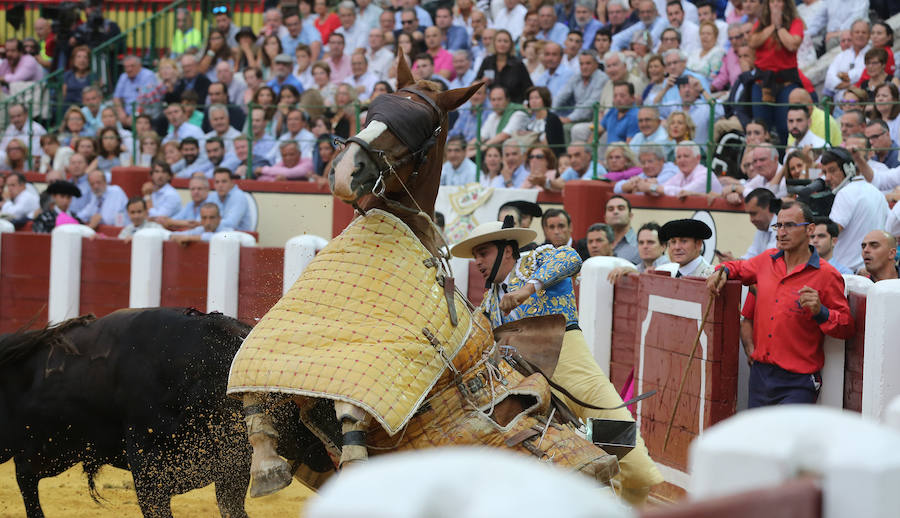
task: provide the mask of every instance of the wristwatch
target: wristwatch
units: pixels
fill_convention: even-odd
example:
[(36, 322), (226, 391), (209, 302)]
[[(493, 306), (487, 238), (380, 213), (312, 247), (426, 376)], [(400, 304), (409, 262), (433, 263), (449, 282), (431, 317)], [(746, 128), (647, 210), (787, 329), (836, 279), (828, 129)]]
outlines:
[(206, 53), (207, 56), (210, 57), (214, 57), (215, 55), (215, 53), (211, 50), (207, 50)]
[(650, 188), (650, 192), (655, 193), (659, 192), (658, 191), (658, 184), (652, 184)]

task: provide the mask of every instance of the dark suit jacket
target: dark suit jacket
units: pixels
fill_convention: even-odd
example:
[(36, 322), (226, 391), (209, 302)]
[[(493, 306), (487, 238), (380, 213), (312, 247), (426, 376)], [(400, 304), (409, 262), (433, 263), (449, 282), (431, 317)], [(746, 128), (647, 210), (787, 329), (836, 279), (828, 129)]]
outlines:
[(736, 105), (730, 104), (735, 102), (748, 103), (752, 101), (752, 90), (756, 78), (754, 71), (750, 71), (741, 73), (732, 86), (729, 92), (724, 109), (725, 117), (737, 116), (744, 128), (753, 119), (752, 107), (748, 105)]
[[(193, 90), (198, 94), (198, 106), (202, 106), (206, 104), (207, 93), (211, 82), (204, 74), (198, 74), (194, 81)], [(188, 81), (183, 78), (177, 81), (172, 92), (168, 93), (164, 96), (165, 103), (176, 103), (181, 101), (181, 95), (187, 87)]]

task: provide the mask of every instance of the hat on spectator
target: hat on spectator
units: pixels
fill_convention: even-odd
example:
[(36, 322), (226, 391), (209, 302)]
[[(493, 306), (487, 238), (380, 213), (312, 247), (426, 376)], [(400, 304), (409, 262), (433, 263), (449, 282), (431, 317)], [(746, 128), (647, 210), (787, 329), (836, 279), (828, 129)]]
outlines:
[(239, 40), (243, 36), (247, 36), (251, 38), (254, 42), (257, 38), (253, 31), (251, 27), (247, 26), (242, 26), (235, 36), (235, 40)]
[(543, 213), (539, 205), (536, 203), (523, 200), (515, 200), (506, 202), (500, 207), (500, 211), (507, 207), (514, 207), (522, 214), (538, 218), (542, 217)]
[(282, 53), (282, 54), (277, 55), (274, 60), (275, 63), (282, 63), (287, 64), (289, 65), (293, 63), (292, 57), (286, 54)]
[(712, 231), (704, 222), (693, 219), (681, 219), (671, 221), (663, 225), (659, 231), (659, 238), (661, 243), (665, 243), (670, 239), (676, 237), (684, 237), (704, 240), (712, 237)]
[(53, 194), (66, 195), (77, 197), (81, 197), (81, 191), (76, 185), (71, 182), (63, 180), (58, 180), (49, 184), (46, 190), (47, 193), (53, 195)]

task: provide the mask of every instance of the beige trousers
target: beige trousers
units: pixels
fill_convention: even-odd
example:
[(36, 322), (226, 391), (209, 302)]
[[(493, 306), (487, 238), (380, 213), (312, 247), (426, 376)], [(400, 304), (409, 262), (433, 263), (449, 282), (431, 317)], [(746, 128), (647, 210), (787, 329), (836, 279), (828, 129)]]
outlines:
[[(597, 364), (589, 350), (582, 331), (577, 329), (565, 333), (559, 360), (551, 380), (567, 389), (575, 398), (595, 406), (612, 407), (622, 404), (623, 401), (608, 378)], [(652, 459), (638, 432), (636, 447), (620, 460), (620, 473), (616, 478), (623, 489), (641, 489), (661, 483), (664, 479)], [(562, 399), (582, 420), (590, 417), (634, 421), (628, 408), (604, 411), (585, 408), (573, 402), (565, 396), (555, 391), (553, 392)]]

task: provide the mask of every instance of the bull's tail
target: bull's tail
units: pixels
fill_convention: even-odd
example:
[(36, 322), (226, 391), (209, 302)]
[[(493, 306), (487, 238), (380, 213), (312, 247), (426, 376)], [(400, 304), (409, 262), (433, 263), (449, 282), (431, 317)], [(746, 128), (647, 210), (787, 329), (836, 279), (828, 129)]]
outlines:
[(101, 467), (101, 464), (88, 461), (83, 462), (83, 469), (87, 477), (89, 489), (89, 493), (92, 499), (95, 503), (102, 504), (101, 500), (106, 501), (100, 494), (96, 486), (95, 478)]

